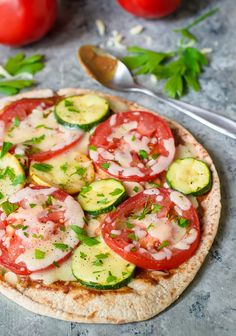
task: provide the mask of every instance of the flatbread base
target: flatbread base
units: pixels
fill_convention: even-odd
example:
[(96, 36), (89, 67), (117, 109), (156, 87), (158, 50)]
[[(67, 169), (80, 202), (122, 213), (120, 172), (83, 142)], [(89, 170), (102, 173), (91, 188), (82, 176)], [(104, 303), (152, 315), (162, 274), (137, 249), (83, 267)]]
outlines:
[[(200, 245), (195, 255), (189, 260), (176, 269), (166, 272), (149, 271), (147, 276), (139, 276), (132, 280), (128, 286), (114, 291), (97, 291), (84, 288), (78, 284), (58, 282), (48, 286), (32, 281), (26, 280), (16, 285), (6, 282), (5, 278), (0, 276), (0, 292), (13, 301), (25, 308), (35, 313), (67, 321), (93, 323), (125, 323), (146, 320), (156, 315), (165, 309), (177, 299), (193, 279), (204, 261), (210, 249), (218, 229), (221, 207), (220, 183), (216, 169), (208, 153), (187, 130), (177, 123), (162, 116), (168, 123), (173, 132), (175, 137), (192, 155), (206, 162), (212, 171), (213, 185), (212, 189), (203, 199), (201, 203), (202, 214), (201, 218), (202, 232)], [(93, 92), (108, 99), (114, 112), (119, 112), (138, 109), (147, 110), (143, 107), (118, 97), (108, 95), (98, 92)], [(0, 100), (0, 109), (8, 102), (25, 97), (47, 97), (55, 94), (50, 90), (37, 90)], [(93, 91), (77, 89), (63, 89), (56, 93), (62, 95), (71, 95), (89, 93)]]

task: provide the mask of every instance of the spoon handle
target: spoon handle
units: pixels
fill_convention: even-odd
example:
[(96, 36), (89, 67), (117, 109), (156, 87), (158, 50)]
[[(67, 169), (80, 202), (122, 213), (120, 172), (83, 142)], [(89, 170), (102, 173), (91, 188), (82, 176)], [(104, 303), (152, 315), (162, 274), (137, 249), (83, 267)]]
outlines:
[(230, 119), (212, 112), (208, 110), (180, 101), (164, 97), (164, 96), (160, 94), (156, 94), (148, 89), (139, 87), (134, 87), (136, 88), (132, 88), (132, 91), (143, 93), (153, 97), (166, 104), (180, 111), (207, 126), (218, 132), (223, 134), (231, 138), (236, 139), (236, 122)]

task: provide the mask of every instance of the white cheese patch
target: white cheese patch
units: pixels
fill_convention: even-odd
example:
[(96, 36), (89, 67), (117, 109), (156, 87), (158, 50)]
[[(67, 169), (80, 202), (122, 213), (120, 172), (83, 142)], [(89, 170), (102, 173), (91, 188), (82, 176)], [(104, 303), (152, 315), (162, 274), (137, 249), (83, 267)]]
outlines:
[(6, 135), (5, 140), (10, 142), (14, 144), (21, 144), (26, 142), (34, 138), (38, 138), (42, 137), (44, 138), (37, 143), (33, 144), (33, 146), (37, 147), (40, 151), (57, 150), (62, 148), (67, 145), (68, 145), (81, 137), (83, 133), (82, 131), (78, 129), (74, 130), (67, 128), (57, 123), (54, 115), (50, 109), (45, 111), (39, 106), (38, 108), (33, 110), (31, 114), (27, 116), (24, 120), (20, 122), (20, 126), (14, 129), (11, 133)]
[(33, 280), (41, 280), (45, 285), (49, 285), (57, 281), (66, 281), (64, 282), (73, 281), (77, 281), (72, 272), (71, 263), (72, 265), (72, 258), (69, 258), (69, 259), (61, 264), (60, 263), (60, 267), (56, 267), (52, 269), (40, 272), (32, 273), (29, 277)]
[(167, 168), (173, 160), (174, 158), (175, 153), (175, 149), (174, 140), (171, 138), (167, 140), (164, 140), (164, 146), (165, 148), (168, 152), (169, 153), (167, 157), (162, 155), (158, 157), (155, 161), (156, 163), (151, 166), (152, 174), (153, 175), (155, 175), (161, 172)]
[(180, 240), (179, 242), (174, 245), (174, 247), (181, 250), (185, 250), (189, 249), (190, 245), (196, 240), (198, 234), (196, 229), (191, 229), (184, 239)]
[(188, 198), (183, 195), (179, 192), (175, 191), (171, 191), (170, 194), (170, 200), (180, 208), (180, 209), (185, 211), (190, 209), (191, 205), (191, 203)]
[(116, 122), (117, 116), (116, 114), (113, 114), (110, 119), (110, 125), (111, 127), (115, 126)]
[(144, 28), (142, 25), (137, 25), (133, 27), (130, 29), (130, 34), (133, 35), (137, 35), (143, 32)]
[(104, 21), (99, 19), (98, 18), (95, 22), (98, 32), (100, 36), (104, 36), (105, 35), (105, 31), (106, 27)]
[(107, 139), (108, 141), (112, 141), (115, 138), (119, 139), (121, 138), (127, 133), (132, 130), (137, 128), (138, 124), (136, 121), (133, 121), (122, 125), (119, 127), (115, 128), (112, 132), (113, 133), (109, 135)]
[(122, 174), (125, 177), (129, 177), (134, 175), (137, 176), (142, 177), (144, 176), (144, 172), (143, 174), (137, 167), (132, 167), (128, 168), (124, 168)]
[(125, 167), (129, 168), (133, 159), (131, 154), (130, 151), (123, 151), (119, 149), (117, 149), (114, 151), (115, 161), (117, 161), (123, 168)]
[(160, 191), (157, 189), (148, 189), (144, 191), (144, 194), (147, 195), (159, 195)]
[(33, 189), (29, 187), (27, 187), (25, 188), (20, 190), (14, 194), (15, 195), (10, 196), (9, 201), (12, 203), (16, 203), (21, 201), (24, 199), (26, 199), (30, 202), (28, 203), (33, 203), (36, 201), (37, 204), (37, 199), (38, 199), (40, 195), (46, 196), (50, 195), (55, 191), (58, 189), (52, 187), (50, 188), (40, 189), (40, 193), (38, 189)]
[(141, 150), (145, 150), (148, 154), (150, 153), (150, 149), (148, 145), (148, 144), (150, 140), (149, 138), (145, 136), (141, 138), (141, 140), (137, 138), (135, 138), (135, 141), (132, 140), (134, 135), (127, 133), (124, 137), (125, 142), (129, 145), (130, 149), (136, 152), (138, 152)]

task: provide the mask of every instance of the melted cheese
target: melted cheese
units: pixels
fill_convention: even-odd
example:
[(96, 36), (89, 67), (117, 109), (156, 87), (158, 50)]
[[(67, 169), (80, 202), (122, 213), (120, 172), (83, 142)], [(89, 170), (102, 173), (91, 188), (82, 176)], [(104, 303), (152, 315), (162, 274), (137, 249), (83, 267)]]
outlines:
[(49, 285), (57, 281), (66, 281), (64, 282), (71, 281), (76, 281), (76, 279), (73, 275), (71, 268), (72, 258), (69, 258), (69, 259), (61, 264), (58, 268), (56, 267), (50, 270), (45, 271), (41, 272), (37, 272), (30, 275), (31, 280), (42, 280), (45, 285)]
[(175, 191), (171, 191), (170, 194), (170, 200), (175, 204), (182, 210), (189, 210), (191, 206), (191, 203), (188, 198), (183, 195), (179, 192)]
[(36, 201), (37, 203), (37, 197), (38, 199), (39, 195), (47, 196), (52, 194), (52, 193), (58, 189), (54, 188), (49, 188), (41, 189), (39, 194), (39, 190), (37, 189), (31, 189), (30, 187), (26, 187), (26, 188), (20, 190), (10, 197), (9, 200), (10, 202), (15, 203), (22, 201), (24, 199), (26, 199), (30, 202), (28, 203), (33, 203)]
[(138, 124), (136, 121), (133, 121), (122, 125), (121, 126), (114, 129), (111, 134), (107, 137), (107, 141), (111, 142), (114, 138), (118, 139), (121, 139), (127, 133), (132, 130), (137, 128)]
[(174, 158), (175, 153), (175, 149), (174, 140), (171, 138), (167, 140), (164, 140), (164, 146), (165, 148), (168, 152), (169, 153), (167, 157), (162, 155), (158, 157), (153, 165), (151, 165), (152, 175), (155, 175), (161, 172), (167, 168), (173, 160)]
[[(14, 144), (19, 144), (24, 143), (33, 138), (38, 138), (44, 136), (44, 138), (39, 143), (33, 144), (36, 147), (41, 151), (56, 150), (60, 149), (67, 145), (68, 145), (81, 137), (83, 133), (81, 130), (73, 130), (66, 128), (59, 124), (57, 122), (51, 110), (44, 111), (39, 107), (33, 110), (31, 114), (29, 115), (21, 122), (19, 127), (14, 128), (10, 134), (6, 134), (5, 141), (8, 141)], [(46, 127), (37, 127), (42, 125)], [(46, 113), (50, 113), (47, 116)]]

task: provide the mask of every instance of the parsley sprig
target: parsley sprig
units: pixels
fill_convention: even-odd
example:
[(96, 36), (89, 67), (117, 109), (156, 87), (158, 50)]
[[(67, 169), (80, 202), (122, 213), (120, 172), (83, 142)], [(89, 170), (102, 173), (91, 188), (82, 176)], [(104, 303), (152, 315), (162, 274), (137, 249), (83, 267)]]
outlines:
[(23, 89), (31, 86), (35, 84), (35, 81), (33, 80), (33, 76), (44, 68), (44, 55), (37, 54), (27, 57), (23, 53), (19, 53), (14, 56), (10, 57), (4, 65), (0, 66), (0, 93), (7, 95), (13, 95), (19, 93)]
[(208, 60), (203, 52), (194, 46), (197, 42), (197, 38), (190, 30), (204, 20), (216, 13), (219, 9), (213, 9), (208, 11), (186, 26), (182, 28), (173, 30), (181, 36), (175, 51), (169, 52), (158, 52), (137, 47), (128, 47), (128, 51), (131, 55), (123, 58), (123, 61), (130, 70), (136, 75), (150, 74), (155, 75), (157, 79), (161, 79), (165, 81), (164, 91), (169, 97), (176, 98), (180, 98), (189, 89), (196, 91), (200, 90), (199, 78), (205, 67), (209, 65)]

